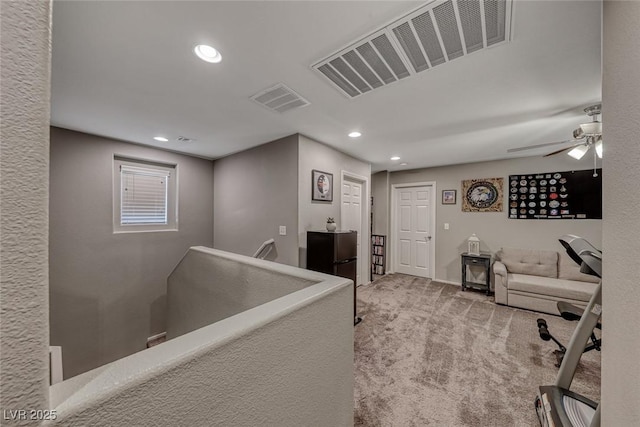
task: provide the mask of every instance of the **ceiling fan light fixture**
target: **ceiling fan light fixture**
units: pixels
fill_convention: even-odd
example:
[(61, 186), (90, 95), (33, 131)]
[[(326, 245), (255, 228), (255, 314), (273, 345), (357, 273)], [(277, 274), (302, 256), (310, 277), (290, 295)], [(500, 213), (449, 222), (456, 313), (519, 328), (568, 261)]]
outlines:
[(602, 139), (599, 139), (595, 144), (595, 150), (598, 157), (598, 158), (602, 159), (603, 155), (603, 144)]
[(588, 146), (584, 145), (580, 145), (575, 147), (567, 153), (570, 156), (578, 160), (579, 160), (585, 155), (588, 150)]
[(596, 121), (588, 123), (580, 124), (580, 128), (585, 135), (597, 135), (602, 133), (602, 123), (597, 121)]

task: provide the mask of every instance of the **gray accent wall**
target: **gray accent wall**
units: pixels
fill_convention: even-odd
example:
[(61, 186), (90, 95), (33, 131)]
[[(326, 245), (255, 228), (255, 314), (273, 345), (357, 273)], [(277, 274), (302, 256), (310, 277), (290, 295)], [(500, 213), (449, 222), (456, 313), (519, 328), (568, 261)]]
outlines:
[[(0, 85), (2, 93), (0, 175), (2, 248), (1, 265), (1, 306), (0, 362), (2, 378), (0, 385), (1, 399), (5, 408), (49, 409), (47, 379), (48, 356), (47, 351), (47, 254), (48, 152), (47, 141), (49, 93), (50, 2), (0, 2), (3, 64)], [(605, 1), (604, 6), (604, 110), (606, 150), (605, 161), (608, 172), (604, 177), (604, 264), (603, 321), (608, 325), (606, 343), (602, 352), (602, 426), (637, 425), (640, 415), (636, 397), (640, 394), (640, 374), (635, 356), (640, 352), (637, 327), (640, 322), (640, 288), (637, 284), (640, 230), (638, 226), (639, 194), (634, 183), (640, 180), (637, 136), (640, 132), (635, 105), (640, 97), (640, 89), (636, 71), (640, 63), (639, 51), (634, 46), (639, 36), (640, 5), (634, 2)], [(144, 392), (116, 401), (115, 414), (142, 414), (150, 402), (170, 406), (173, 415), (184, 409), (176, 404), (174, 389), (169, 385), (162, 390), (171, 390), (159, 398)], [(206, 405), (188, 404), (188, 408), (202, 419), (208, 415)], [(289, 324), (310, 325), (309, 313), (300, 311), (301, 317), (292, 319)], [(321, 322), (329, 318), (326, 306), (317, 305), (316, 319)], [(273, 335), (266, 336), (267, 341), (284, 336), (276, 329)], [(105, 409), (101, 407), (90, 415), (103, 416)], [(308, 329), (301, 328), (298, 337), (309, 336)], [(306, 371), (302, 364), (296, 371), (302, 378)], [(230, 359), (229, 369), (238, 369), (237, 363)], [(96, 278), (88, 277), (81, 284), (90, 283)], [(38, 49), (23, 49), (25, 43)], [(247, 349), (240, 349), (241, 354), (248, 354)], [(191, 403), (201, 396), (196, 393)], [(340, 308), (335, 315), (345, 312)]]
[(390, 187), (389, 183), (390, 175), (388, 171), (384, 170), (376, 173), (371, 176), (372, 185), (372, 189), (371, 193), (373, 198), (373, 234), (388, 235), (389, 204), (390, 200)]
[[(65, 378), (72, 376), (144, 349), (147, 337), (164, 331), (167, 277), (191, 245), (213, 246), (213, 166), (211, 161), (58, 128), (51, 128), (50, 219), (50, 299), (51, 345), (62, 345)], [(146, 232), (113, 234), (113, 160), (114, 154), (177, 165), (178, 187), (178, 231)]]
[[(298, 183), (299, 201), (298, 207), (299, 229), (299, 266), (306, 267), (306, 230), (321, 230), (326, 228), (326, 221), (327, 217), (335, 218), (338, 228), (341, 229), (340, 216), (341, 172), (345, 171), (369, 178), (369, 183), (371, 174), (370, 164), (357, 159), (334, 149), (326, 145), (302, 135), (299, 135), (299, 148)], [(311, 201), (312, 175), (313, 168), (319, 170), (333, 174), (333, 202)], [(363, 227), (369, 235), (368, 221)], [(369, 249), (363, 248), (363, 252), (367, 253)]]
[[(294, 266), (298, 265), (297, 241), (298, 219), (297, 211), (298, 207), (298, 135), (292, 135), (275, 141), (219, 159), (214, 162), (214, 191), (215, 195), (214, 212), (214, 248), (249, 256), (253, 255), (263, 242), (271, 238), (275, 239), (275, 247), (266, 259)], [(279, 236), (279, 226), (286, 226), (287, 236)]]
[[(436, 229), (434, 235), (436, 240), (435, 259), (435, 279), (449, 282), (460, 283), (461, 279), (460, 254), (467, 250), (467, 240), (474, 232), (481, 241), (481, 250), (495, 253), (503, 247), (542, 249), (559, 251), (563, 250), (557, 239), (564, 234), (575, 234), (586, 238), (597, 247), (602, 247), (602, 220), (527, 220), (511, 219), (507, 218), (508, 208), (507, 193), (505, 192), (505, 211), (496, 213), (461, 212), (461, 180), (468, 179), (504, 177), (506, 189), (509, 174), (522, 174), (589, 169), (593, 167), (593, 157), (587, 156), (578, 162), (565, 154), (546, 158), (541, 156), (421, 169), (394, 172), (390, 174), (389, 185), (419, 182), (436, 182)], [(441, 198), (442, 190), (453, 189), (457, 190), (457, 203), (453, 205), (442, 205)], [(384, 204), (375, 204), (374, 218), (390, 217), (389, 212), (384, 212)], [(374, 188), (374, 194), (378, 194), (380, 188)], [(449, 230), (444, 229), (445, 222), (449, 224)], [(387, 255), (392, 249), (388, 246)], [(382, 182), (375, 179), (374, 184)], [(391, 191), (389, 194), (391, 206)], [(392, 224), (388, 223), (391, 231)]]

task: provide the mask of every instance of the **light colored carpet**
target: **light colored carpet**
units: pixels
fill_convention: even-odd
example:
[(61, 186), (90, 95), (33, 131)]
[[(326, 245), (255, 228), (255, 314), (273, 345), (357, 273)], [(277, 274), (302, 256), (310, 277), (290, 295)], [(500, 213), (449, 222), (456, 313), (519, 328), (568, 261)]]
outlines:
[[(364, 319), (355, 329), (355, 426), (538, 426), (533, 403), (539, 386), (553, 383), (557, 371), (554, 354), (555, 344), (540, 340), (535, 319), (542, 317), (547, 320), (550, 331), (566, 346), (577, 322), (569, 322), (558, 317), (497, 305), (482, 292), (468, 291), (462, 292), (459, 286), (439, 283), (406, 275), (395, 274), (386, 276), (358, 289), (358, 314)], [(599, 402), (600, 384), (600, 353), (593, 351), (584, 355), (571, 389)]]

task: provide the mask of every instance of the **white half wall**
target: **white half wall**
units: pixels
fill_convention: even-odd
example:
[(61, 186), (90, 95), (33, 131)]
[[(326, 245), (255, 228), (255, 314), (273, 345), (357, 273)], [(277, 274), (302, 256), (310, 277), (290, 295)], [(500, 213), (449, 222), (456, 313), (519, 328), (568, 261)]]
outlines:
[[(66, 426), (231, 426), (243, 427), (266, 426), (296, 427), (303, 426), (353, 426), (353, 294), (350, 280), (253, 259), (249, 262), (315, 282), (308, 287), (194, 331), (53, 386), (51, 391), (53, 408), (57, 411), (58, 420), (45, 425)], [(231, 259), (240, 257), (234, 254), (226, 254)]]

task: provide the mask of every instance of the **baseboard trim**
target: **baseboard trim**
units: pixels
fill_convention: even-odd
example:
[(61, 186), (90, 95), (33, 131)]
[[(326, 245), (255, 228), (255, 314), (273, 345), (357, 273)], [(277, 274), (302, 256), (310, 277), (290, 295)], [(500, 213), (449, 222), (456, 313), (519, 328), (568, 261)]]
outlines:
[[(459, 282), (447, 280), (435, 278), (433, 278), (430, 280), (442, 283), (454, 285), (461, 286), (461, 282)], [(395, 272), (389, 271), (388, 270), (384, 275), (395, 274)]]
[(435, 278), (431, 280), (442, 283), (454, 285), (461, 286), (461, 282), (458, 282), (441, 279)]

